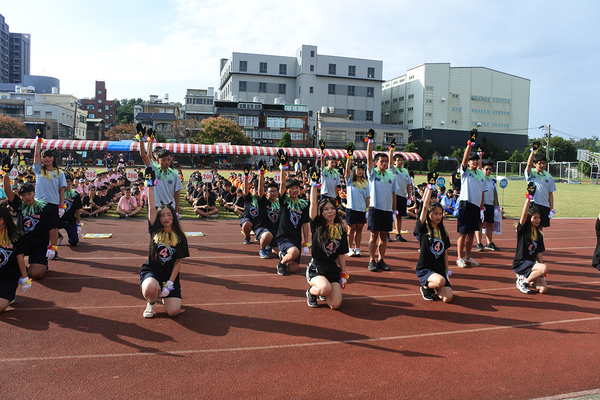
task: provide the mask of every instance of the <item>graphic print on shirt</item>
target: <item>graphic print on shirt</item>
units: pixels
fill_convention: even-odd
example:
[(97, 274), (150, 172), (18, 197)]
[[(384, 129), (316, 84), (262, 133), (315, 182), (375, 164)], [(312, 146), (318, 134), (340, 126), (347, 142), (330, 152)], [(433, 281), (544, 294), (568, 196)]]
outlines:
[(431, 253), (435, 256), (436, 260), (439, 256), (443, 254), (445, 249), (444, 243), (441, 239), (437, 238), (434, 238), (431, 245), (430, 244), (430, 249)]
[(269, 206), (267, 209), (267, 215), (270, 220), (274, 223), (276, 223), (279, 219), (280, 214), (278, 212), (274, 212)]
[(8, 261), (10, 257), (13, 252), (12, 250), (8, 250), (1, 248), (0, 249), (0, 268), (5, 265)]
[(73, 199), (65, 199), (65, 203), (64, 203), (66, 206), (65, 212), (68, 212), (70, 209), (73, 203)]
[(26, 234), (34, 230), (39, 221), (39, 220), (33, 218), (29, 216), (24, 215), (23, 218), (23, 229), (25, 234)]
[(298, 226), (298, 224), (302, 216), (302, 212), (301, 211), (299, 212), (293, 210), (289, 210), (290, 214), (290, 220), (296, 229)]
[(169, 246), (159, 245), (158, 246), (158, 257), (160, 261), (163, 265), (172, 259), (175, 252), (175, 248)]
[(535, 241), (530, 242), (532, 243), (528, 243), (527, 250), (529, 254), (529, 255), (533, 255), (536, 252), (537, 248), (537, 242)]
[(251, 217), (253, 218), (257, 218), (259, 214), (259, 210), (257, 208), (250, 204), (249, 207), (249, 212)]
[(340, 245), (340, 241), (336, 239), (329, 239), (324, 243), (322, 244), (322, 248), (325, 253), (328, 257), (335, 253)]

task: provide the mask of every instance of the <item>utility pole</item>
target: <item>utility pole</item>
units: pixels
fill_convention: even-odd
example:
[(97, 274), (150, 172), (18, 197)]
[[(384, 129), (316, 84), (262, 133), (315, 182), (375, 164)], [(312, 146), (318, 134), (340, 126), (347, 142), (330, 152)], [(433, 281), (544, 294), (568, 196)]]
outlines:
[(549, 143), (550, 139), (550, 132), (551, 128), (550, 123), (549, 125), (541, 126), (540, 125), (539, 129), (543, 129), (543, 128), (547, 129), (547, 133), (546, 134), (547, 138), (546, 155), (546, 159), (549, 160), (549, 155), (550, 147)]

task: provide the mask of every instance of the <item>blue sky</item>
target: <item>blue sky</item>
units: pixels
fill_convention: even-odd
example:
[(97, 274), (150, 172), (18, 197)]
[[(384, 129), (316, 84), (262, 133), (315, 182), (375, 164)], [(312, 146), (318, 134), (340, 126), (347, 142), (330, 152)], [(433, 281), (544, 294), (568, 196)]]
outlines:
[(600, 2), (591, 0), (573, 2), (525, 0), (485, 1), (458, 0), (454, 1), (326, 1), (318, 0), (257, 1), (171, 0), (82, 2), (63, 0), (45, 1), (34, 0), (23, 3), (6, 1), (0, 8), (12, 32), (32, 34), (32, 74), (53, 76), (61, 80), (61, 93), (70, 93), (80, 97), (94, 97), (94, 80), (106, 80), (108, 98), (147, 98), (151, 94), (162, 96), (168, 92), (171, 101), (182, 101), (187, 88), (219, 87), (219, 59), (229, 57), (234, 51), (292, 56), (302, 44), (317, 45), (319, 54), (375, 59), (384, 61), (384, 80), (403, 75), (407, 69), (428, 62), (448, 62), (453, 66), (481, 66), (531, 79), (529, 137), (541, 136), (537, 126), (551, 124), (553, 132), (568, 137), (600, 136), (598, 125), (594, 119), (600, 109), (600, 81), (598, 73), (600, 65)]

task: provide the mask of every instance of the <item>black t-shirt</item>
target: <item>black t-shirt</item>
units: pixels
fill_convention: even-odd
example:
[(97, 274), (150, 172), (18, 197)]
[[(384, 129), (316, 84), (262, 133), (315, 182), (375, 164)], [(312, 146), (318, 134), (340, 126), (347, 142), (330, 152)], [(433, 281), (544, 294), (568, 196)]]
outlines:
[[(324, 222), (319, 222), (311, 221), (310, 225), (312, 234), (312, 249), (311, 254), (316, 264), (323, 265), (335, 265), (338, 256), (348, 253), (349, 249), (348, 245), (347, 234), (343, 228), (341, 238), (339, 239), (329, 238), (322, 243), (318, 237), (317, 228), (322, 224), (327, 224)], [(322, 217), (316, 217), (317, 221), (323, 221)], [(328, 229), (326, 225), (324, 229)]]
[(17, 256), (20, 254), (25, 254), (29, 252), (27, 243), (23, 236), (14, 243), (9, 245), (3, 246), (0, 245), (0, 279), (17, 279), (21, 277), (21, 273), (18, 265)]
[(108, 202), (105, 196), (97, 195), (94, 198), (94, 202), (98, 207), (102, 207), (106, 205), (107, 205)]
[[(169, 280), (174, 267), (177, 260), (189, 257), (189, 251), (186, 237), (182, 238), (174, 247), (162, 244), (156, 244), (153, 239), (153, 238), (157, 231), (151, 229), (150, 235), (149, 254), (149, 260), (144, 263), (141, 268), (140, 273), (152, 271), (156, 274), (160, 284)], [(158, 259), (158, 260), (152, 259), (150, 251), (154, 246)]]
[(20, 209), (21, 204), (23, 204), (22, 200), (17, 196), (15, 196), (12, 202), (9, 203), (12, 208), (17, 211), (17, 225), (19, 229), (25, 233), (24, 237), (29, 247), (42, 248), (46, 248), (49, 243), (49, 231), (58, 227), (58, 219), (52, 215), (49, 214), (53, 212), (48, 206), (31, 215), (24, 215)]
[(592, 265), (596, 267), (600, 266), (600, 219), (596, 219), (596, 223), (595, 227), (597, 240), (597, 245), (593, 255)]
[(451, 247), (448, 231), (445, 232), (445, 239), (441, 239), (441, 230), (439, 235), (434, 232), (428, 232), (427, 225), (425, 224), (421, 225), (420, 219), (417, 219), (415, 231), (419, 231), (420, 249), (419, 258), (417, 262), (416, 270), (429, 269), (444, 277), (446, 276), (446, 265), (444, 259), (444, 253)]
[(451, 182), (454, 189), (456, 189), (460, 190), (461, 186), (461, 175), (458, 169), (451, 175), (452, 181), (453, 182)]
[(76, 225), (76, 210), (77, 210), (82, 208), (82, 203), (80, 194), (76, 191), (74, 197), (70, 198), (65, 197), (64, 203), (67, 207), (64, 214), (62, 218), (65, 222), (72, 225)]
[(513, 269), (518, 267), (520, 263), (527, 260), (532, 261), (537, 261), (536, 257), (538, 253), (542, 253), (545, 249), (542, 232), (538, 230), (537, 241), (528, 239), (526, 233), (520, 223), (517, 226), (517, 244), (516, 253), (513, 262)]
[[(291, 201), (286, 199), (287, 194), (280, 197), (280, 222), (277, 233), (277, 240), (284, 237), (291, 240), (296, 246), (300, 246), (302, 242), (302, 226), (306, 223), (310, 223), (309, 206), (308, 202), (302, 200), (297, 202), (298, 203), (290, 208), (291, 204)], [(302, 208), (299, 203), (304, 203), (305, 207)]]
[(245, 197), (242, 195), (236, 198), (234, 205), (238, 207), (245, 207)]
[[(245, 201), (243, 217), (252, 220), (255, 224), (257, 220), (259, 215), (259, 208), (256, 207), (253, 200), (254, 200), (254, 196), (253, 195), (249, 193), (247, 196), (243, 196), (245, 197)], [(258, 205), (258, 201), (256, 201), (256, 205)]]
[(204, 194), (201, 195), (197, 200), (195, 204), (197, 206), (205, 206), (203, 205), (215, 206), (215, 194), (212, 192), (210, 192), (207, 199), (206, 200)]
[(98, 198), (98, 196), (94, 196), (91, 200), (89, 195), (85, 195), (82, 199), (82, 206), (85, 207), (90, 207), (88, 206), (92, 205), (92, 210), (96, 209), (97, 207), (96, 202)]
[(256, 225), (256, 228), (260, 227), (268, 229), (271, 233), (276, 233), (278, 229), (281, 211), (281, 208), (275, 210), (271, 201), (265, 196), (264, 196), (258, 200), (259, 210), (259, 214)]
[(225, 201), (225, 203), (231, 203), (235, 202), (235, 201), (237, 197), (235, 192), (232, 193), (230, 192), (226, 194), (224, 199)]

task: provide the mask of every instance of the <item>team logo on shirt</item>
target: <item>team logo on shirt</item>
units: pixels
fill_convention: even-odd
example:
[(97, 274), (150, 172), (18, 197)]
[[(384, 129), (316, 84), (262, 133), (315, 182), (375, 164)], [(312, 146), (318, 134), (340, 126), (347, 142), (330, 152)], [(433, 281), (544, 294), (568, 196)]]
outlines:
[(6, 250), (2, 248), (0, 248), (0, 268), (5, 265), (8, 261), (13, 251), (9, 250)]
[(290, 220), (294, 226), (296, 228), (302, 216), (302, 214), (301, 212), (297, 212), (293, 210), (290, 210)]
[(68, 212), (70, 209), (73, 203), (73, 200), (71, 199), (66, 199), (64, 205), (65, 203), (66, 207), (65, 212)]
[(158, 257), (160, 261), (163, 266), (166, 262), (171, 261), (176, 250), (172, 247), (168, 246), (159, 246)]
[(24, 215), (23, 218), (23, 229), (25, 234), (26, 234), (34, 230), (39, 221), (39, 220), (32, 218), (29, 216)]
[(335, 253), (338, 248), (340, 245), (340, 241), (335, 239), (329, 239), (328, 241), (322, 244), (322, 248), (325, 253), (328, 257)]
[(249, 212), (252, 218), (256, 218), (258, 216), (259, 212), (259, 210), (255, 207), (251, 205), (249, 207)]
[(529, 255), (533, 255), (536, 252), (537, 248), (537, 243), (538, 242), (534, 241), (530, 243), (528, 243), (527, 249), (529, 253)]
[(435, 256), (436, 260), (441, 255), (444, 253), (445, 246), (443, 241), (442, 240), (438, 238), (434, 238), (431, 245), (430, 244), (430, 249), (431, 253)]
[(272, 209), (267, 209), (267, 215), (270, 220), (274, 223), (278, 221), (280, 215), (278, 215), (280, 214), (271, 210)]

